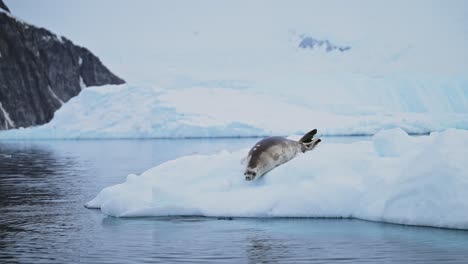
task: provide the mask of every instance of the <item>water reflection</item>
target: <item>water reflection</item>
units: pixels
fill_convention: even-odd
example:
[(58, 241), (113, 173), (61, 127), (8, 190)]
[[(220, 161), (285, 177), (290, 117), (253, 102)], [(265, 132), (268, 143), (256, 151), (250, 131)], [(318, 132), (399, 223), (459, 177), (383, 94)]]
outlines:
[(21, 204), (22, 205), (36, 204), (38, 200), (42, 202), (58, 200), (63, 196), (60, 192), (60, 188), (61, 184), (56, 184), (55, 178), (60, 177), (60, 172), (74, 166), (73, 160), (66, 157), (57, 158), (52, 151), (46, 148), (39, 148), (32, 146), (27, 149), (17, 149), (2, 145), (0, 151), (3, 155), (0, 158), (0, 172), (2, 176), (2, 181), (0, 185), (0, 204), (2, 207)]
[(122, 182), (129, 173), (138, 173), (170, 159), (194, 153), (212, 153), (224, 149), (233, 150), (248, 147), (258, 139), (236, 140), (195, 140), (173, 141), (168, 140), (92, 141), (48, 141), (0, 142), (0, 262), (93, 263), (154, 263), (181, 262), (210, 263), (288, 263), (324, 263), (333, 262), (342, 263), (415, 262), (426, 263), (435, 262), (465, 263), (468, 256), (468, 232), (427, 228), (419, 228), (351, 220), (210, 218), (204, 217), (167, 217), (124, 219), (104, 216), (100, 211), (84, 209), (83, 205), (97, 194), (103, 187)]
[[(74, 173), (70, 173), (69, 168), (75, 168), (76, 164), (73, 158), (66, 156), (58, 156), (52, 149), (45, 147), (39, 147), (33, 144), (0, 144), (0, 196), (0, 229), (1, 235), (0, 258), (15, 258), (19, 260), (25, 260), (29, 258), (27, 250), (31, 252), (46, 250), (54, 252), (56, 241), (63, 243), (68, 242), (67, 235), (55, 236), (61, 232), (66, 234), (77, 227), (73, 224), (71, 214), (66, 214), (66, 205), (70, 205), (69, 197), (71, 192), (79, 193), (79, 189), (75, 189)], [(50, 260), (50, 257), (42, 256), (46, 260)], [(26, 249), (22, 245), (27, 245)], [(39, 254), (38, 259), (42, 259)]]
[(290, 253), (286, 244), (282, 243), (280, 239), (274, 239), (263, 234), (255, 234), (257, 235), (247, 237), (247, 254), (249, 263), (276, 263), (280, 262), (283, 256), (290, 256)]

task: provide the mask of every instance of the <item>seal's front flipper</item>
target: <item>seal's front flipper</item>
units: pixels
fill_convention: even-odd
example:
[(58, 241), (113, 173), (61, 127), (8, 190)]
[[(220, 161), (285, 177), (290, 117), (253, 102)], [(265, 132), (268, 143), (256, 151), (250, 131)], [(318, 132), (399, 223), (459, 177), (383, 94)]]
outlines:
[(313, 137), (316, 135), (317, 131), (317, 129), (313, 129), (313, 130), (305, 134), (299, 141), (300, 142), (307, 144), (311, 142), (312, 142)]

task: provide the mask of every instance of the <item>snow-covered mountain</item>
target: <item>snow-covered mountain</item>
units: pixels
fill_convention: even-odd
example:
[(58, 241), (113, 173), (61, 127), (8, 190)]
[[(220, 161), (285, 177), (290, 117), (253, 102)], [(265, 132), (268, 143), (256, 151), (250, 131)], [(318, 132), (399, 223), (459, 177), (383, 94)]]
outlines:
[(302, 36), (302, 38), (299, 44), (300, 49), (301, 48), (308, 49), (306, 48), (312, 49), (323, 48), (326, 52), (337, 51), (344, 52), (349, 50), (352, 48), (349, 46), (338, 46), (332, 43), (328, 40), (321, 40), (308, 36)]
[[(105, 62), (130, 83), (116, 88), (91, 89), (68, 103), (48, 125), (36, 129), (2, 133), (0, 137), (118, 137), (235, 136), (296, 133), (317, 127), (327, 134), (371, 134), (383, 128), (399, 126), (410, 133), (422, 133), (454, 127), (468, 129), (468, 52), (465, 48), (468, 44), (468, 3), (453, 1), (394, 1), (387, 3), (363, 0), (358, 2), (328, 1), (255, 1), (236, 1), (168, 2), (140, 1), (137, 5), (123, 1), (84, 1), (69, 3), (45, 0), (40, 2), (41, 15), (21, 5), (21, 1), (9, 3), (19, 14), (35, 23), (44, 25), (65, 36), (69, 36), (99, 53)], [(111, 6), (113, 11), (101, 14)]]
[(85, 48), (74, 44), (69, 39), (55, 34), (46, 29), (25, 22), (9, 12), (8, 7), (0, 0), (0, 130), (44, 124), (50, 121), (54, 115), (54, 112), (70, 99), (80, 93), (80, 91), (88, 86), (96, 86), (108, 84), (121, 84), (125, 82), (112, 73), (95, 55)]

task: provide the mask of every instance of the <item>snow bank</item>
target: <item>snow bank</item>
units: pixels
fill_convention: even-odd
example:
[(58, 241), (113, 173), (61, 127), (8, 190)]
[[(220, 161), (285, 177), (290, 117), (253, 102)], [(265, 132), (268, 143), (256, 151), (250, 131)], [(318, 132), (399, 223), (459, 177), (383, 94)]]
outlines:
[(365, 141), (348, 144), (333, 144), (324, 142), (314, 151), (300, 156), (290, 162), (275, 169), (259, 180), (247, 183), (243, 178), (243, 168), (238, 162), (247, 153), (247, 149), (232, 153), (226, 152), (206, 156), (202, 155), (188, 156), (167, 162), (138, 175), (129, 175), (124, 183), (103, 189), (86, 207), (100, 208), (103, 213), (119, 217), (178, 215), (230, 216), (247, 217), (347, 217), (403, 224), (468, 229), (468, 149), (468, 132), (454, 129), (419, 137), (409, 136), (400, 129), (393, 129), (377, 133), (371, 141)]
[[(64, 138), (68, 139), (85, 138), (171, 138), (194, 137), (227, 137), (302, 134), (317, 126), (324, 135), (372, 135), (382, 129), (400, 127), (410, 133), (420, 134), (452, 128), (468, 129), (468, 114), (466, 110), (468, 90), (461, 86), (452, 93), (440, 91), (434, 92), (439, 99), (441, 105), (460, 105), (456, 110), (450, 110), (411, 112), (404, 107), (384, 105), (380, 108), (369, 103), (380, 98), (390, 98), (394, 101), (409, 97), (408, 93), (398, 93), (399, 89), (384, 89), (371, 95), (364, 90), (354, 95), (355, 99), (362, 97), (369, 97), (366, 103), (351, 99), (351, 93), (346, 95), (337, 89), (308, 96), (309, 101), (304, 101), (298, 97), (289, 97), (253, 89), (241, 88), (230, 88), (196, 87), (185, 89), (164, 90), (147, 85), (124, 84), (126, 85), (87, 88), (57, 111), (51, 123), (38, 127), (0, 132), (0, 139), (49, 139)], [(424, 100), (412, 94), (414, 106), (432, 101)], [(343, 96), (350, 106), (343, 106), (340, 101)], [(322, 105), (328, 101), (331, 105)]]

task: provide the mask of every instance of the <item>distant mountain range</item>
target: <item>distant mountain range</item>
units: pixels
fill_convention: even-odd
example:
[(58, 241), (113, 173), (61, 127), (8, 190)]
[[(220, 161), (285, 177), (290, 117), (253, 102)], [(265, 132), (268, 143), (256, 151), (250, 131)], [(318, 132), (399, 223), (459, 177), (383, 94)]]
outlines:
[(56, 35), (48, 30), (24, 22), (12, 15), (4, 2), (0, 0), (0, 130), (39, 125), (49, 122), (53, 117), (56, 110), (73, 97), (79, 94), (81, 90), (89, 86), (99, 86), (107, 84), (121, 84), (126, 82), (114, 74), (102, 64), (100, 60), (87, 49), (74, 44), (64, 37)]
[(307, 36), (302, 36), (299, 45), (300, 48), (308, 49), (307, 48), (311, 49), (320, 48), (324, 48), (326, 52), (330, 52), (336, 50), (342, 52), (344, 52), (349, 50), (352, 48), (349, 46), (342, 46), (336, 45), (332, 43), (328, 40), (322, 40)]

